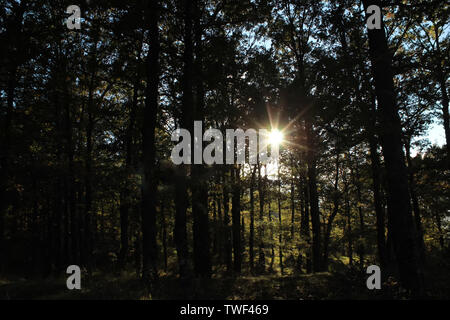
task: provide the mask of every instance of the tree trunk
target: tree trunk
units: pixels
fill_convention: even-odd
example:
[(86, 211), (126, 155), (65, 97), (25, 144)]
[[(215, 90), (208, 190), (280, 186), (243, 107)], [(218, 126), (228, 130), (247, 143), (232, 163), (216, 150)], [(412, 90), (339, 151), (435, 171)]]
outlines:
[(339, 210), (340, 196), (338, 193), (339, 171), (339, 151), (337, 150), (335, 165), (336, 165), (335, 181), (334, 185), (333, 206), (333, 210), (328, 219), (325, 233), (324, 238), (324, 250), (323, 269), (326, 271), (328, 268), (328, 260), (329, 254), (328, 250), (330, 239), (332, 228), (332, 224)]
[[(202, 165), (193, 165), (192, 172), (192, 182), (191, 186), (192, 196), (193, 232), (194, 248), (193, 252), (194, 260), (194, 268), (196, 275), (203, 277), (211, 277), (210, 239), (209, 230), (208, 205), (208, 187), (206, 179), (206, 168)], [(205, 96), (203, 81), (203, 58), (202, 35), (203, 31), (201, 25), (201, 9), (199, 6), (199, 1), (193, 0), (193, 9), (195, 17), (194, 21), (195, 53), (196, 60), (194, 65), (195, 69), (195, 76), (194, 80), (196, 85), (196, 103), (192, 111), (196, 121), (202, 121), (202, 128), (204, 124), (204, 94)], [(192, 146), (192, 154), (194, 154), (194, 143)], [(200, 144), (204, 143), (200, 140)]]
[(92, 53), (92, 70), (90, 76), (88, 92), (88, 101), (87, 105), (88, 121), (86, 131), (86, 143), (85, 166), (85, 196), (84, 219), (84, 227), (83, 225), (84, 234), (82, 240), (82, 251), (81, 255), (83, 264), (87, 267), (88, 271), (91, 272), (91, 245), (92, 245), (90, 220), (92, 205), (92, 155), (93, 147), (94, 113), (94, 104), (93, 100), (97, 63), (97, 35), (94, 35), (94, 49)]
[(258, 160), (257, 164), (258, 168), (258, 183), (259, 205), (259, 216), (258, 239), (259, 246), (258, 250), (259, 254), (258, 259), (258, 273), (265, 273), (265, 256), (264, 233), (264, 208), (265, 202), (264, 191), (265, 193), (264, 187), (264, 183), (263, 179), (261, 175), (261, 164)]
[(345, 209), (345, 215), (347, 219), (346, 223), (347, 229), (348, 230), (344, 231), (344, 235), (346, 235), (347, 239), (347, 254), (349, 258), (349, 265), (353, 267), (353, 240), (352, 227), (351, 210), (348, 183), (345, 172), (344, 170), (343, 179), (344, 187)]
[(303, 239), (307, 246), (299, 248), (299, 258), (300, 270), (302, 263), (302, 251), (305, 250), (306, 252), (305, 256), (306, 260), (306, 272), (311, 274), (312, 270), (311, 246), (310, 223), (309, 198), (309, 193), (307, 181), (306, 177), (303, 172), (300, 177), (300, 188), (302, 196), (301, 199), (301, 210), (302, 214), (301, 221), (300, 238)]
[[(381, 122), (384, 126), (379, 130), (387, 174), (388, 200), (390, 209), (388, 213), (392, 228), (392, 234), (396, 256), (398, 263), (401, 284), (419, 295), (423, 293), (424, 282), (422, 269), (420, 269), (418, 247), (414, 230), (410, 206), (408, 183), (401, 138), (401, 127), (396, 100), (394, 87), (393, 74), (391, 69), (392, 57), (388, 47), (383, 23), (381, 29), (368, 30), (369, 38), (369, 49)], [(363, 0), (365, 10), (371, 5), (381, 6), (381, 0)]]
[(254, 213), (255, 215), (254, 201), (255, 178), (256, 173), (257, 165), (254, 165), (252, 172), (250, 184), (250, 227), (249, 242), (250, 270), (253, 275), (254, 271)]
[(361, 205), (362, 198), (361, 197), (361, 188), (359, 178), (358, 163), (352, 163), (350, 152), (348, 154), (348, 160), (352, 182), (356, 189), (356, 203), (357, 203), (356, 207), (358, 211), (359, 221), (359, 227), (357, 249), (357, 253), (359, 256), (359, 266), (361, 270), (363, 270), (364, 264), (364, 253), (365, 255), (364, 240), (365, 231), (364, 222), (364, 217)]
[(161, 229), (161, 240), (163, 247), (164, 267), (164, 271), (167, 272), (168, 264), (168, 260), (167, 239), (167, 226), (165, 214), (165, 203), (163, 199), (161, 199), (160, 205), (160, 209)]
[(320, 237), (321, 233), (320, 219), (319, 204), (316, 177), (316, 161), (314, 137), (314, 130), (311, 121), (311, 115), (309, 120), (305, 121), (307, 145), (307, 153), (306, 157), (307, 163), (307, 169), (309, 192), (309, 198), (312, 227), (313, 240), (312, 247), (313, 254), (312, 252), (313, 271), (318, 272), (322, 271), (321, 260), (321, 241)]
[(158, 20), (159, 18), (159, 1), (151, 1), (148, 8), (147, 16), (148, 22), (150, 46), (147, 58), (147, 84), (145, 92), (145, 98), (144, 119), (142, 128), (143, 144), (143, 162), (144, 172), (142, 190), (142, 226), (143, 244), (142, 248), (143, 252), (143, 266), (142, 275), (144, 280), (149, 284), (157, 279), (158, 275), (157, 260), (158, 251), (156, 239), (156, 207), (157, 185), (155, 171), (155, 132), (157, 120), (159, 79), (160, 68), (159, 67), (159, 54), (160, 50)]
[(240, 178), (240, 168), (238, 164), (237, 166), (233, 168), (234, 173), (232, 199), (232, 231), (234, 264), (234, 270), (238, 275), (241, 271), (242, 257), (241, 243), (240, 228), (240, 219), (241, 215), (240, 198), (241, 193)]
[(224, 262), (227, 268), (227, 272), (232, 272), (232, 256), (231, 237), (230, 228), (229, 223), (230, 225), (229, 208), (229, 192), (228, 185), (230, 182), (226, 180), (228, 170), (225, 170), (224, 174), (223, 185), (223, 201), (224, 211), (223, 224), (224, 256)]
[(283, 256), (282, 235), (283, 230), (282, 225), (282, 219), (281, 198), (281, 181), (279, 165), (280, 166), (278, 163), (278, 171), (277, 175), (278, 181), (278, 192), (277, 196), (278, 208), (279, 228), (279, 251), (280, 267), (281, 275), (285, 274), (284, 273)]
[[(446, 140), (447, 158), (447, 168), (450, 169), (450, 128), (449, 105), (449, 98), (446, 86), (446, 82), (447, 80), (442, 67), (441, 61), (437, 61), (436, 65), (437, 69), (437, 78), (441, 92), (442, 100), (442, 104), (443, 120), (445, 136)], [(438, 32), (439, 28), (434, 24), (434, 28), (436, 44), (437, 56), (442, 57), (441, 49), (441, 45), (439, 41), (439, 37)]]
[(372, 185), (374, 196), (374, 204), (376, 217), (377, 237), (377, 241), (378, 255), (382, 271), (386, 267), (388, 262), (387, 255), (385, 232), (386, 232), (385, 223), (385, 212), (382, 203), (380, 176), (381, 166), (379, 156), (377, 149), (378, 143), (375, 135), (376, 129), (375, 97), (373, 97), (371, 106), (370, 115), (369, 133), (368, 136), (370, 151), (372, 178)]
[(446, 87), (446, 81), (444, 77), (445, 76), (440, 76), (440, 82), (439, 80), (442, 97), (442, 101), (443, 119), (445, 135), (446, 140), (447, 158), (447, 166), (450, 170), (450, 127), (449, 106), (449, 99)]
[(417, 239), (419, 248), (419, 252), (421, 256), (421, 262), (425, 262), (425, 246), (423, 238), (423, 228), (421, 219), (421, 215), (418, 198), (416, 192), (416, 188), (413, 165), (410, 152), (411, 144), (411, 137), (406, 137), (405, 147), (408, 170), (408, 175), (410, 191), (410, 195), (411, 197), (414, 216), (414, 220), (417, 234)]
[[(191, 269), (189, 263), (189, 255), (187, 233), (187, 218), (186, 214), (188, 205), (187, 176), (187, 164), (180, 164), (176, 170), (175, 189), (175, 198), (176, 210), (174, 234), (177, 251), (180, 278), (191, 277)], [(193, 10), (191, 1), (183, 0), (184, 30), (183, 74), (182, 83), (183, 96), (182, 97), (182, 109), (180, 123), (181, 128), (187, 129), (191, 129), (193, 124), (193, 43), (192, 34), (193, 24), (192, 20)]]
[(118, 263), (119, 267), (124, 267), (127, 262), (129, 243), (128, 226), (129, 228), (129, 208), (131, 204), (130, 197), (130, 176), (132, 167), (133, 151), (133, 133), (135, 124), (138, 100), (138, 90), (137, 83), (135, 83), (133, 89), (133, 95), (129, 118), (129, 122), (125, 140), (126, 150), (125, 173), (125, 180), (120, 193), (120, 224), (121, 246), (118, 259)]

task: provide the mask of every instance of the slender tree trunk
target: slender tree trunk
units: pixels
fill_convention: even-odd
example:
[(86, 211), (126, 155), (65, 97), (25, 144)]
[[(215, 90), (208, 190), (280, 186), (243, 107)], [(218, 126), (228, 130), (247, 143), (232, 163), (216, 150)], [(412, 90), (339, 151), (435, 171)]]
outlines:
[(446, 249), (445, 248), (444, 235), (443, 237), (442, 223), (441, 218), (438, 212), (437, 211), (434, 215), (435, 221), (436, 219), (436, 224), (438, 229), (439, 241), (441, 249), (442, 250)]
[[(299, 260), (302, 256), (302, 251), (306, 252), (305, 259), (306, 257), (306, 272), (311, 274), (312, 270), (312, 261), (311, 252), (312, 248), (311, 244), (310, 223), (309, 198), (309, 193), (307, 181), (306, 177), (302, 172), (300, 179), (300, 189), (302, 193), (301, 203), (302, 207), (301, 232), (300, 238), (303, 239), (306, 244), (305, 246), (300, 248), (299, 253)], [(301, 266), (302, 262), (303, 261), (299, 261), (299, 262)]]
[[(194, 165), (192, 169), (192, 200), (194, 248), (193, 252), (195, 273), (202, 277), (211, 277), (211, 272), (210, 238), (209, 231), (208, 202), (208, 187), (206, 179), (206, 168), (202, 165)], [(194, 66), (195, 72), (195, 77), (194, 79), (196, 87), (196, 103), (193, 110), (195, 120), (200, 121), (204, 124), (204, 97), (205, 95), (203, 81), (203, 52), (202, 41), (201, 10), (199, 1), (195, 0), (193, 2), (194, 23), (195, 57), (196, 57)], [(202, 140), (198, 143), (202, 144)]]
[(224, 261), (227, 268), (227, 272), (232, 272), (232, 255), (231, 236), (230, 227), (229, 204), (229, 192), (228, 185), (230, 182), (226, 178), (228, 169), (224, 172), (223, 187), (223, 195), (224, 215), (223, 220), (224, 230), (223, 234), (224, 240)]
[(356, 189), (356, 207), (358, 211), (359, 221), (359, 227), (357, 249), (357, 253), (359, 256), (359, 266), (361, 270), (363, 270), (364, 264), (364, 256), (365, 252), (364, 243), (364, 238), (365, 232), (363, 211), (361, 205), (362, 198), (361, 197), (361, 188), (359, 178), (358, 163), (352, 163), (350, 151), (347, 158), (349, 165), (352, 182)]
[(319, 204), (316, 177), (316, 161), (314, 137), (314, 130), (310, 120), (305, 121), (306, 129), (307, 149), (307, 153), (306, 157), (308, 169), (307, 169), (309, 192), (310, 214), (311, 214), (312, 230), (313, 238), (312, 247), (313, 271), (318, 272), (322, 271), (321, 260), (321, 241), (320, 237), (321, 233), (320, 219)]
[(126, 149), (125, 172), (125, 180), (120, 195), (120, 220), (121, 242), (121, 246), (118, 261), (119, 267), (124, 267), (127, 262), (129, 243), (129, 237), (128, 233), (129, 225), (129, 209), (131, 205), (130, 196), (130, 177), (133, 160), (133, 134), (135, 125), (138, 99), (138, 90), (137, 83), (135, 83), (133, 89), (133, 96), (131, 106), (127, 131), (125, 141)]
[(259, 215), (258, 238), (258, 242), (259, 246), (258, 250), (259, 254), (258, 259), (258, 273), (265, 273), (265, 255), (264, 232), (264, 208), (265, 202), (264, 191), (265, 193), (263, 179), (261, 175), (261, 164), (258, 159), (257, 165), (258, 169), (258, 183), (259, 205)]
[(414, 170), (410, 152), (411, 144), (411, 138), (407, 137), (405, 144), (406, 156), (408, 168), (408, 175), (410, 191), (410, 195), (411, 197), (414, 216), (414, 220), (417, 234), (417, 239), (422, 262), (426, 261), (425, 260), (425, 246), (423, 238), (423, 228), (421, 219), (421, 215), (418, 198), (416, 192), (416, 186), (414, 174)]
[(449, 106), (449, 99), (446, 87), (446, 83), (445, 79), (442, 75), (440, 78), (440, 86), (442, 97), (442, 103), (443, 119), (445, 135), (446, 139), (447, 159), (447, 165), (449, 169), (450, 167), (450, 127)]
[(8, 183), (9, 153), (11, 136), (11, 130), (14, 107), (17, 66), (12, 65), (8, 75), (7, 98), (7, 102), (5, 120), (2, 124), (3, 127), (2, 134), (0, 138), (2, 141), (0, 161), (1, 168), (0, 169), (0, 271), (2, 271), (5, 258), (3, 258), (3, 253), (5, 250), (5, 217), (8, 206), (8, 199), (7, 195)]
[(337, 151), (335, 164), (336, 168), (334, 188), (333, 203), (333, 210), (328, 219), (325, 233), (324, 238), (324, 254), (323, 269), (326, 271), (328, 268), (328, 260), (329, 254), (328, 249), (332, 228), (332, 224), (339, 210), (340, 199), (340, 195), (338, 194), (339, 172), (339, 150), (335, 150)]
[(167, 271), (168, 265), (168, 260), (167, 239), (167, 226), (166, 219), (165, 214), (166, 216), (165, 209), (165, 204), (164, 199), (161, 199), (160, 205), (160, 209), (161, 229), (161, 240), (163, 247), (164, 267), (164, 271), (168, 272)]
[[(450, 128), (449, 105), (449, 96), (447, 91), (446, 82), (447, 80), (444, 73), (440, 60), (436, 64), (438, 72), (437, 73), (439, 86), (441, 91), (442, 101), (443, 122), (446, 141), (447, 157), (447, 166), (450, 170)], [(441, 45), (439, 41), (439, 35), (437, 34), (439, 29), (434, 24), (434, 28), (436, 43), (436, 47), (438, 54), (438, 56), (442, 56), (441, 51)]]
[(97, 35), (94, 35), (95, 42), (94, 50), (92, 53), (92, 69), (89, 82), (87, 110), (88, 114), (88, 121), (86, 131), (86, 143), (85, 166), (85, 197), (84, 220), (84, 224), (83, 228), (84, 232), (84, 236), (82, 239), (82, 250), (81, 254), (83, 262), (86, 266), (89, 272), (91, 272), (91, 245), (92, 245), (90, 220), (92, 205), (92, 161), (93, 141), (94, 119), (94, 103), (93, 98), (97, 64)]
[(386, 230), (385, 225), (385, 213), (382, 203), (380, 175), (381, 168), (379, 156), (377, 149), (378, 149), (377, 139), (375, 135), (376, 128), (375, 97), (373, 97), (370, 112), (369, 141), (371, 165), (372, 177), (372, 185), (374, 196), (374, 204), (376, 217), (377, 237), (377, 242), (378, 254), (381, 267), (383, 270), (387, 265), (388, 260), (387, 257), (386, 241), (385, 234)]
[[(175, 198), (176, 210), (174, 234), (177, 251), (180, 277), (185, 278), (191, 276), (191, 269), (189, 263), (189, 255), (186, 225), (187, 221), (188, 193), (187, 189), (188, 185), (187, 180), (187, 165), (181, 163), (176, 170), (175, 189)], [(193, 34), (192, 36), (193, 24), (192, 19), (193, 11), (192, 2), (187, 0), (183, 0), (184, 30), (183, 74), (182, 83), (183, 96), (182, 97), (182, 110), (180, 122), (181, 128), (191, 129), (193, 125), (193, 75), (194, 71), (193, 58)]]
[(155, 132), (157, 120), (158, 103), (159, 77), (160, 70), (159, 63), (159, 54), (160, 50), (158, 20), (159, 20), (159, 1), (151, 1), (146, 16), (148, 22), (150, 46), (147, 58), (147, 84), (145, 92), (145, 97), (144, 120), (142, 128), (143, 144), (143, 162), (144, 172), (142, 190), (142, 210), (141, 214), (142, 218), (143, 266), (142, 275), (144, 280), (149, 284), (157, 280), (158, 274), (157, 260), (158, 252), (156, 237), (156, 207), (157, 185), (155, 170)]
[(279, 251), (280, 267), (281, 275), (285, 274), (284, 273), (283, 256), (282, 235), (283, 230), (282, 225), (282, 218), (281, 197), (281, 181), (279, 165), (278, 163), (278, 171), (277, 175), (278, 181), (278, 192), (277, 197), (278, 207), (279, 227)]
[(292, 178), (291, 182), (290, 195), (291, 215), (291, 239), (292, 242), (295, 242), (295, 185), (294, 178)]
[[(270, 182), (269, 184), (267, 196), (267, 200), (269, 209), (268, 215), (269, 223), (270, 230), (269, 241), (271, 252), (269, 268), (268, 269), (269, 273), (273, 273), (274, 269), (273, 269), (275, 257), (275, 253), (273, 239), (273, 235), (274, 233), (272, 221), (272, 216), (274, 213), (272, 210), (272, 200), (270, 196), (272, 194), (270, 188)], [(267, 176), (267, 171), (266, 174)]]
[(349, 192), (348, 183), (347, 181), (345, 171), (343, 176), (344, 186), (345, 208), (345, 214), (347, 219), (346, 223), (347, 229), (345, 233), (347, 237), (348, 243), (348, 249), (347, 254), (349, 258), (349, 265), (353, 267), (353, 239), (352, 228), (351, 209)]
[(217, 226), (218, 221), (217, 218), (217, 196), (216, 192), (213, 192), (212, 198), (213, 212), (213, 225), (212, 244), (212, 253), (214, 257), (217, 253), (218, 249), (218, 242), (217, 231), (218, 233)]
[(80, 265), (80, 223), (79, 214), (76, 205), (75, 192), (76, 186), (74, 168), (74, 153), (73, 138), (72, 117), (70, 109), (69, 95), (67, 91), (68, 90), (66, 84), (64, 83), (64, 100), (65, 102), (64, 107), (65, 129), (65, 151), (67, 158), (67, 174), (65, 183), (66, 188), (67, 218), (67, 229), (70, 241), (67, 241), (68, 246), (71, 245), (67, 249), (69, 259), (71, 264)]
[[(397, 107), (394, 87), (393, 74), (391, 68), (392, 56), (387, 43), (383, 22), (381, 29), (368, 30), (369, 38), (369, 51), (372, 64), (372, 70), (375, 82), (376, 94), (379, 108), (380, 120), (383, 124), (380, 134), (387, 174), (388, 200), (390, 209), (388, 213), (390, 222), (392, 226), (392, 236), (402, 285), (420, 296), (423, 292), (424, 284), (423, 272), (420, 267), (418, 247), (411, 212), (408, 183), (401, 138), (401, 125)], [(363, 0), (365, 10), (371, 5), (381, 6), (381, 0)]]
[(189, 254), (187, 238), (187, 216), (188, 196), (187, 192), (186, 169), (185, 165), (181, 165), (176, 169), (175, 186), (175, 215), (174, 238), (177, 254), (179, 270), (179, 274), (182, 279), (190, 276)]
[(232, 235), (233, 241), (234, 271), (238, 274), (241, 272), (242, 258), (241, 240), (240, 231), (240, 219), (241, 215), (240, 198), (241, 193), (240, 178), (240, 168), (238, 164), (237, 166), (233, 168), (234, 173), (232, 199)]
[(255, 213), (254, 202), (255, 177), (256, 173), (257, 165), (254, 165), (252, 172), (250, 184), (250, 229), (249, 242), (250, 270), (252, 274), (253, 274), (255, 270), (254, 261), (254, 233), (255, 235), (254, 228), (254, 217)]

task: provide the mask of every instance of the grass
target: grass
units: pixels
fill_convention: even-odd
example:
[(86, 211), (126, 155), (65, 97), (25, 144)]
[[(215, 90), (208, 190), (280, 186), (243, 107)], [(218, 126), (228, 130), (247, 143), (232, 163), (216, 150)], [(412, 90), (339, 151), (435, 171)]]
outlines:
[(290, 300), (315, 299), (364, 299), (376, 297), (365, 288), (365, 282), (360, 285), (353, 283), (343, 275), (324, 273), (294, 276), (248, 276), (201, 279), (181, 280), (177, 278), (168, 276), (161, 277), (157, 289), (150, 295), (140, 279), (130, 273), (123, 273), (119, 275), (95, 273), (91, 276), (82, 278), (82, 290), (67, 290), (64, 277), (35, 280), (16, 279), (14, 280), (0, 279), (0, 299), (99, 299), (130, 299), (134, 300), (147, 299), (225, 299), (229, 300), (252, 299), (286, 299)]
[[(354, 267), (348, 267), (341, 263), (334, 263), (332, 268), (333, 272), (280, 276), (280, 274), (251, 276), (246, 274), (236, 277), (221, 277), (216, 275), (225, 273), (223, 269), (216, 269), (214, 278), (208, 279), (197, 279), (181, 280), (169, 273), (161, 273), (159, 280), (150, 294), (143, 282), (138, 278), (134, 272), (95, 272), (91, 275), (82, 275), (81, 290), (68, 290), (66, 286), (66, 279), (65, 274), (59, 277), (50, 277), (46, 279), (28, 279), (17, 277), (0, 277), (0, 300), (19, 299), (42, 299), (71, 300), (75, 299), (92, 300), (145, 300), (149, 299), (158, 300), (175, 299), (232, 300), (253, 299), (260, 300), (264, 299), (303, 300), (330, 300), (350, 299), (354, 300), (369, 299), (404, 299), (408, 297), (394, 278), (385, 279), (382, 285), (382, 290), (367, 290), (366, 285), (367, 275)], [(427, 293), (428, 299), (450, 299), (450, 278), (446, 271), (448, 267), (446, 263), (430, 269), (426, 276), (428, 289)]]

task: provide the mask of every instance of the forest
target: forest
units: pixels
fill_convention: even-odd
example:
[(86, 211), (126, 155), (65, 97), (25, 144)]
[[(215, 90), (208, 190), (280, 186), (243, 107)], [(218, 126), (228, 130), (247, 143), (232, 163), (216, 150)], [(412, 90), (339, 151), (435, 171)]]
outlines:
[[(450, 299), (450, 132), (449, 115), (450, 33), (449, 4), (442, 0), (241, 0), (96, 0), (3, 0), (0, 5), (0, 299), (403, 299)], [(225, 134), (227, 129), (267, 129), (272, 150), (279, 149), (277, 162), (252, 161), (244, 149), (245, 162), (173, 163), (171, 155), (177, 143), (172, 136), (177, 129), (185, 129), (194, 137), (194, 122)], [(77, 264), (82, 270), (82, 290), (66, 289), (67, 267)], [(373, 264), (381, 269), (381, 290), (368, 290), (366, 269)], [(380, 28), (367, 28), (368, 7), (381, 7)], [(71, 21), (71, 4), (80, 7), (80, 19)], [(194, 139), (203, 151), (210, 143)]]

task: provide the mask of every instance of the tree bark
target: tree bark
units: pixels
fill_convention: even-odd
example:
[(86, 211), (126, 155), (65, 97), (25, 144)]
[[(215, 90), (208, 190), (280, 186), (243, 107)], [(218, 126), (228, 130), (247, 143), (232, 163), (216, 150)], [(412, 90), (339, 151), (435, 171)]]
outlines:
[(425, 262), (425, 246), (423, 238), (423, 227), (421, 219), (421, 212), (417, 195), (416, 190), (416, 186), (414, 174), (414, 170), (410, 152), (411, 144), (411, 138), (407, 136), (405, 143), (405, 147), (408, 170), (408, 175), (410, 191), (411, 201), (412, 199), (412, 205), (414, 216), (414, 221), (416, 229), (417, 235), (417, 239), (419, 248), (419, 252), (421, 256), (421, 262)]
[(374, 195), (374, 203), (376, 218), (377, 240), (378, 255), (381, 267), (383, 270), (387, 265), (388, 261), (387, 254), (385, 231), (386, 233), (385, 220), (385, 212), (383, 207), (382, 200), (380, 176), (381, 168), (378, 150), (378, 143), (375, 135), (376, 129), (376, 118), (375, 97), (372, 97), (372, 102), (371, 104), (369, 130), (368, 136), (370, 152), (372, 179), (372, 187)]
[(229, 208), (229, 189), (228, 184), (231, 183), (227, 178), (227, 169), (224, 173), (223, 186), (223, 204), (224, 208), (223, 225), (223, 237), (224, 245), (223, 243), (224, 253), (224, 261), (227, 268), (227, 272), (232, 272), (232, 256), (231, 235), (230, 228), (229, 223), (230, 225)]
[(311, 121), (311, 115), (310, 119), (305, 121), (306, 129), (307, 149), (307, 153), (306, 157), (307, 161), (307, 169), (309, 193), (309, 199), (312, 228), (312, 252), (313, 272), (318, 272), (322, 271), (321, 256), (321, 229), (320, 220), (319, 203), (316, 178), (316, 161), (314, 137), (314, 130)]
[(281, 185), (280, 168), (278, 163), (278, 171), (277, 175), (278, 183), (278, 192), (277, 196), (278, 208), (279, 228), (279, 251), (280, 267), (281, 275), (285, 274), (284, 273), (283, 256), (282, 235), (283, 230), (282, 225), (282, 218), (281, 197)]
[[(206, 168), (202, 165), (193, 165), (192, 172), (191, 186), (192, 196), (193, 230), (194, 250), (193, 249), (194, 263), (194, 268), (196, 275), (207, 278), (211, 276), (211, 266), (210, 243), (209, 227), (208, 206), (208, 187), (206, 179)], [(205, 95), (203, 81), (203, 54), (202, 39), (201, 10), (199, 1), (195, 0), (192, 2), (194, 17), (194, 33), (195, 47), (194, 45), (195, 61), (194, 68), (195, 70), (196, 102), (192, 111), (196, 121), (201, 121), (203, 127), (205, 118), (204, 111), (204, 97)], [(194, 143), (192, 146), (192, 154), (194, 154)], [(200, 141), (201, 145), (204, 142)]]
[[(387, 174), (388, 201), (390, 209), (388, 213), (392, 228), (392, 236), (402, 285), (416, 294), (422, 294), (424, 285), (423, 273), (420, 268), (417, 242), (411, 213), (408, 183), (401, 138), (401, 126), (396, 101), (392, 69), (391, 70), (392, 56), (388, 47), (383, 22), (381, 29), (368, 30), (369, 40), (369, 51), (372, 64), (372, 71), (375, 82), (376, 94), (379, 108), (380, 120), (383, 125), (380, 129), (380, 135)], [(363, 0), (365, 10), (371, 5), (381, 6), (381, 0)]]
[(232, 228), (233, 258), (234, 256), (233, 262), (234, 272), (238, 274), (241, 272), (242, 258), (241, 240), (240, 229), (241, 206), (240, 201), (241, 190), (240, 181), (240, 168), (237, 164), (233, 169), (234, 173), (232, 199)]
[(335, 165), (336, 165), (335, 181), (334, 185), (333, 204), (333, 210), (329, 217), (327, 222), (326, 229), (324, 237), (324, 248), (323, 269), (326, 271), (328, 268), (328, 260), (329, 254), (328, 250), (330, 239), (332, 228), (332, 224), (339, 210), (340, 200), (340, 195), (338, 194), (339, 172), (339, 152), (337, 149)]
[(255, 213), (254, 202), (255, 177), (256, 173), (257, 165), (254, 165), (252, 172), (250, 184), (250, 225), (249, 244), (250, 270), (253, 275), (254, 272), (254, 239), (254, 217)]
[(127, 262), (129, 247), (129, 237), (128, 233), (129, 223), (129, 209), (131, 204), (130, 199), (130, 177), (133, 159), (133, 133), (135, 125), (138, 100), (138, 86), (136, 82), (133, 87), (133, 94), (129, 118), (129, 121), (125, 139), (126, 152), (125, 169), (125, 180), (120, 193), (120, 228), (121, 246), (118, 259), (118, 263), (119, 267), (124, 267)]
[(158, 274), (157, 260), (158, 252), (156, 237), (156, 207), (157, 185), (155, 171), (155, 132), (157, 120), (159, 81), (160, 68), (159, 63), (159, 59), (160, 45), (158, 24), (159, 16), (159, 1), (151, 1), (149, 5), (147, 14), (149, 35), (149, 50), (147, 58), (147, 84), (145, 92), (144, 123), (142, 127), (143, 145), (143, 162), (144, 172), (142, 190), (142, 210), (141, 214), (142, 218), (143, 252), (143, 266), (142, 275), (144, 280), (150, 285), (157, 280)]
[(264, 233), (264, 227), (263, 229), (264, 221), (264, 210), (265, 200), (264, 191), (265, 193), (264, 187), (264, 183), (263, 179), (261, 175), (261, 164), (258, 159), (257, 165), (258, 169), (258, 184), (259, 206), (259, 215), (258, 238), (258, 254), (259, 252), (258, 259), (258, 273), (265, 273), (265, 254)]

